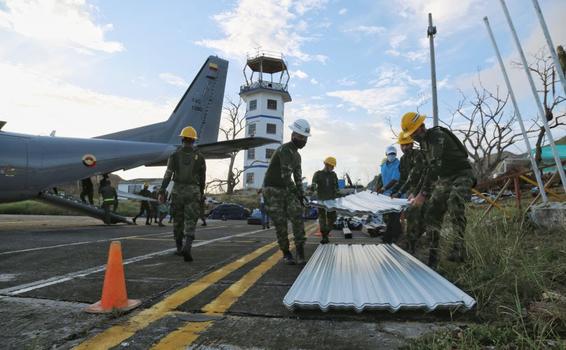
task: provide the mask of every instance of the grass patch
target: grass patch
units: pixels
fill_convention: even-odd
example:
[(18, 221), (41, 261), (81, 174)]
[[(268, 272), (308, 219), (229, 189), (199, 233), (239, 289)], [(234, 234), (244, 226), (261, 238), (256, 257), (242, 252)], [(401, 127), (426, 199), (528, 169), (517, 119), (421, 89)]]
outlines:
[[(468, 349), (478, 349), (489, 347), (514, 349), (533, 348), (566, 348), (566, 249), (566, 228), (552, 232), (542, 231), (531, 226), (516, 213), (511, 219), (506, 219), (497, 213), (479, 221), (479, 210), (471, 210), (469, 214), (466, 241), (468, 257), (465, 263), (457, 264), (442, 260), (440, 273), (475, 298), (478, 303), (472, 314), (478, 323), (452, 331), (443, 331), (427, 335), (414, 341), (408, 347), (412, 349), (443, 349), (447, 348)], [(450, 232), (444, 232), (446, 237), (442, 246), (445, 254), (450, 246)]]

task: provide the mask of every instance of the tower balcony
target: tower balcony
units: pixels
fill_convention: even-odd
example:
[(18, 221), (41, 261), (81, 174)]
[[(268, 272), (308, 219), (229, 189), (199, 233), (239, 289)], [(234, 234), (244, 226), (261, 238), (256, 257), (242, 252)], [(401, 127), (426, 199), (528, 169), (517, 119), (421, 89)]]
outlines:
[(291, 102), (291, 97), (287, 89), (287, 84), (265, 81), (255, 81), (240, 86), (240, 95), (245, 95), (263, 90), (265, 91), (278, 93), (282, 95), (284, 102)]

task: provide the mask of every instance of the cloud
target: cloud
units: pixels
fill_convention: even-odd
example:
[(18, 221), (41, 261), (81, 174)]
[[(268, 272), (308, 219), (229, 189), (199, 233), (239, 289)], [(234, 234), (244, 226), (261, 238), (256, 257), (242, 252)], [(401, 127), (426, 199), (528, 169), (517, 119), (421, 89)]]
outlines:
[(305, 79), (309, 77), (310, 76), (306, 73), (300, 70), (295, 70), (297, 71), (290, 71), (290, 74), (291, 78)]
[(420, 27), (423, 23), (428, 24), (428, 13), (432, 13), (434, 24), (443, 28), (443, 33), (448, 33), (457, 31), (477, 22), (477, 19), (481, 17), (474, 15), (485, 11), (489, 2), (486, 0), (462, 0), (458, 1), (448, 0), (396, 0), (393, 4), (401, 16), (407, 18), (418, 18), (418, 24)]
[(407, 94), (407, 88), (403, 86), (394, 86), (390, 87), (372, 88), (367, 89), (345, 90), (332, 91), (327, 93), (328, 96), (340, 98), (344, 101), (368, 111), (368, 112), (382, 116), (392, 112), (398, 105), (404, 101)]
[(344, 30), (344, 32), (349, 33), (359, 33), (367, 35), (371, 35), (380, 34), (384, 33), (386, 30), (386, 28), (381, 26), (369, 26), (361, 25), (355, 27)]
[(106, 94), (83, 88), (58, 79), (39, 71), (34, 71), (22, 65), (15, 65), (0, 62), (0, 75), (4, 83), (0, 83), (0, 104), (2, 108), (3, 120), (8, 120), (7, 129), (18, 132), (37, 134), (45, 134), (56, 128), (58, 136), (83, 137), (91, 137), (120, 130), (127, 129), (164, 120), (168, 117), (174, 106), (173, 101), (162, 104), (157, 104), (147, 101)]
[(316, 85), (320, 84), (319, 83), (319, 81), (314, 78), (311, 78), (310, 80), (311, 84)]
[(407, 39), (407, 35), (405, 34), (394, 34), (396, 35), (392, 35), (390, 39), (390, 44), (393, 49), (395, 49), (399, 48), (400, 44)]
[(337, 83), (342, 86), (352, 86), (356, 85), (356, 81), (348, 77), (345, 77), (338, 80)]
[[(377, 168), (385, 147), (393, 142), (386, 126), (381, 123), (362, 120), (352, 121), (345, 117), (343, 112), (330, 105), (308, 103), (308, 100), (298, 100), (295, 106), (290, 105), (287, 114), (288, 124), (299, 118), (306, 118), (311, 125), (312, 135), (309, 139), (306, 147), (301, 151), (303, 176), (307, 177), (309, 184), (314, 172), (322, 168), (323, 159), (329, 156), (337, 157), (338, 165), (336, 169), (337, 174), (340, 178), (347, 172), (354, 181), (360, 180), (360, 184), (367, 184), (377, 173)], [(288, 130), (286, 130), (285, 141), (290, 137)]]
[(344, 15), (349, 11), (345, 8), (341, 8), (338, 12), (339, 15)]
[(304, 61), (316, 60), (325, 63), (327, 56), (320, 54), (307, 54), (303, 49), (304, 43), (310, 40), (305, 33), (308, 28), (307, 22), (301, 19), (307, 12), (324, 7), (327, 1), (319, 0), (310, 0), (294, 3), (288, 0), (284, 1), (274, 0), (239, 0), (234, 9), (217, 14), (213, 18), (224, 34), (224, 38), (216, 39), (204, 39), (195, 42), (198, 45), (214, 49), (229, 57), (240, 59), (245, 58), (247, 54), (258, 49), (266, 51), (281, 52), (288, 56)]
[(183, 78), (178, 76), (171, 73), (159, 73), (159, 78), (169, 84), (175, 86), (184, 87), (188, 87), (189, 83), (184, 79)]
[(99, 25), (93, 22), (91, 13), (96, 8), (87, 4), (85, 0), (29, 0), (25, 1), (17, 0), (4, 0), (5, 9), (0, 9), (0, 29), (11, 31), (44, 44), (67, 47), (71, 47), (81, 52), (88, 53), (95, 51), (110, 53), (124, 51), (123, 43), (105, 40), (105, 34), (113, 29), (112, 24)]

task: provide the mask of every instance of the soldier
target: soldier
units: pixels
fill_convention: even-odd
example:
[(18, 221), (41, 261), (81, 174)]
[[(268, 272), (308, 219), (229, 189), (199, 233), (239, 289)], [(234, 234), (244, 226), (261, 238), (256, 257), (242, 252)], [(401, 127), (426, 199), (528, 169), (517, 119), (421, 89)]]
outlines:
[[(405, 198), (416, 195), (415, 191), (421, 178), (425, 164), (425, 157), (421, 150), (415, 149), (413, 147), (414, 142), (412, 138), (401, 132), (398, 139), (403, 155), (400, 160), (400, 182), (394, 187), (392, 197), (397, 198)], [(407, 221), (406, 231), (407, 243), (406, 248), (412, 255), (415, 251), (416, 243), (424, 231), (424, 221), (422, 215), (423, 211), (423, 207), (412, 206), (405, 210), (405, 217)]]
[[(181, 131), (182, 145), (178, 150), (169, 157), (166, 170), (160, 191), (159, 201), (164, 203), (166, 190), (171, 180), (175, 181), (172, 191), (172, 205), (175, 211), (174, 216), (174, 234), (177, 250), (176, 255), (183, 255), (184, 261), (193, 261), (191, 253), (192, 242), (195, 240), (195, 227), (200, 215), (202, 198), (204, 197), (204, 192), (206, 176), (206, 165), (205, 160), (201, 152), (196, 148), (194, 144), (197, 139), (197, 132), (193, 127), (187, 126)], [(183, 244), (183, 237), (186, 239)]]
[(116, 190), (111, 186), (110, 182), (106, 182), (103, 187), (100, 188), (99, 191), (102, 196), (103, 200), (102, 208), (104, 211), (104, 220), (105, 224), (110, 225), (111, 223), (111, 216), (110, 218), (111, 206), (114, 212), (116, 210), (118, 201), (117, 194)]
[(305, 233), (301, 207), (306, 201), (303, 190), (302, 181), (301, 157), (298, 151), (305, 146), (310, 135), (310, 125), (305, 119), (298, 119), (288, 127), (292, 130), (291, 141), (280, 146), (272, 156), (264, 179), (263, 190), (267, 211), (275, 226), (279, 247), (283, 253), (284, 263), (291, 265), (296, 263), (289, 249), (287, 221), (291, 220), (296, 248), (297, 263), (301, 264), (305, 263), (304, 251)]
[(153, 220), (154, 223), (159, 224), (159, 215), (160, 217), (159, 210), (159, 206), (160, 202), (158, 200), (159, 195), (158, 186), (154, 186), (151, 192), (151, 198), (156, 200), (150, 202), (151, 215), (150, 216), (150, 224)]
[[(145, 212), (146, 218), (146, 225), (151, 225), (150, 218), (151, 220), (151, 212), (149, 204), (149, 202), (145, 200), (144, 200), (140, 202), (140, 211), (132, 220), (135, 225), (136, 223), (137, 218), (144, 214)], [(143, 189), (139, 192), (137, 194), (144, 197), (151, 197), (151, 193), (148, 188), (149, 188), (149, 185), (146, 181), (143, 186)]]
[(82, 190), (80, 194), (80, 198), (83, 203), (87, 203), (85, 198), (88, 198), (88, 203), (89, 201), (90, 205), (94, 205), (93, 194), (94, 196), (94, 189), (92, 181), (90, 177), (88, 177), (81, 180), (81, 188)]
[(460, 140), (449, 130), (439, 126), (429, 129), (425, 127), (425, 116), (414, 112), (409, 112), (402, 116), (401, 127), (406, 136), (410, 136), (419, 143), (426, 160), (426, 166), (422, 177), (415, 191), (416, 195), (409, 198), (412, 206), (420, 207), (426, 202), (424, 212), (426, 231), (431, 237), (428, 265), (434, 269), (438, 268), (438, 252), (441, 226), (445, 213), (449, 210), (455, 238), (449, 258), (453, 261), (461, 261), (465, 258), (464, 235), (466, 226), (465, 201), (471, 196), (471, 189), (476, 181), (471, 165), (468, 160), (467, 150)]
[[(328, 200), (337, 198), (339, 196), (338, 179), (334, 169), (336, 165), (336, 159), (333, 157), (327, 157), (324, 161), (324, 169), (315, 172), (312, 181), (312, 186), (317, 195), (317, 200)], [(320, 230), (322, 235), (321, 244), (325, 244), (329, 243), (329, 234), (333, 227), (333, 225), (336, 220), (336, 212), (332, 211), (330, 212), (322, 208), (318, 208), (318, 218)]]
[(562, 45), (559, 45), (557, 48), (557, 54), (562, 71), (566, 74), (566, 53)]

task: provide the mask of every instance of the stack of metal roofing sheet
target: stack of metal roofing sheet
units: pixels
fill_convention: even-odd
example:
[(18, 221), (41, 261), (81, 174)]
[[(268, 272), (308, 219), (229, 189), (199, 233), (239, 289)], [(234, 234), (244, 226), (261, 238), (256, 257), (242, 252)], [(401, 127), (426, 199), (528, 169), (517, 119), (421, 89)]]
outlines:
[(361, 192), (332, 200), (318, 201), (311, 201), (311, 204), (316, 207), (324, 208), (331, 211), (335, 211), (341, 214), (348, 215), (356, 215), (381, 214), (391, 212), (398, 212), (402, 210), (402, 208), (408, 205), (408, 201), (405, 199), (398, 199), (368, 191)]
[(397, 246), (388, 244), (364, 245), (327, 244), (319, 246), (284, 298), (283, 303), (288, 309), (302, 308), (328, 310), (332, 308), (339, 309), (353, 309), (359, 312), (368, 309), (388, 310), (394, 312), (404, 309), (422, 309), (429, 311), (441, 308), (468, 310), (476, 304), (475, 300), (430, 268)]

